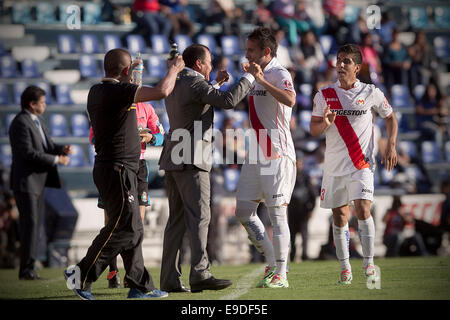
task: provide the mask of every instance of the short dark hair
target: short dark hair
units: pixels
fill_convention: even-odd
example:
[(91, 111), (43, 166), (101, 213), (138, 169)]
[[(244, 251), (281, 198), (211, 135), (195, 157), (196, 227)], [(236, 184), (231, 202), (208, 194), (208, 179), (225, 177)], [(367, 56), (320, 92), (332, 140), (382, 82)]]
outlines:
[(358, 45), (352, 44), (345, 44), (347, 45), (343, 45), (338, 48), (337, 55), (341, 54), (339, 53), (350, 54), (351, 56), (353, 61), (357, 64), (362, 64), (363, 60), (361, 52)]
[(196, 62), (198, 59), (203, 61), (206, 57), (206, 52), (210, 52), (209, 48), (207, 46), (200, 44), (192, 44), (184, 50), (182, 55), (185, 65), (190, 68), (194, 67)]
[(248, 39), (251, 40), (258, 42), (260, 49), (262, 50), (267, 47), (271, 49), (271, 56), (275, 58), (277, 54), (278, 44), (274, 35), (274, 33), (271, 29), (264, 27), (258, 27), (249, 34)]
[(120, 75), (125, 68), (130, 66), (125, 57), (129, 57), (131, 61), (131, 55), (126, 49), (116, 48), (109, 51), (105, 54), (104, 61), (104, 65), (105, 75), (111, 77), (115, 77)]
[(29, 103), (34, 102), (38, 101), (41, 97), (46, 95), (46, 94), (45, 90), (44, 90), (39, 87), (35, 86), (31, 85), (33, 86), (28, 86), (23, 92), (21, 96), (21, 109), (24, 110), (29, 108)]

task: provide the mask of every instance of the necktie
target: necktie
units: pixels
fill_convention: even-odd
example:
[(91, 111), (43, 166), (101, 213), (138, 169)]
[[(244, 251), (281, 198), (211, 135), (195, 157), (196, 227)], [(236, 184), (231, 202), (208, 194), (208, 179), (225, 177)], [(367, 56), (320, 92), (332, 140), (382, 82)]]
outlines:
[(47, 142), (41, 125), (39, 119), (35, 119), (34, 121), (38, 128), (43, 141), (44, 146), (47, 150)]

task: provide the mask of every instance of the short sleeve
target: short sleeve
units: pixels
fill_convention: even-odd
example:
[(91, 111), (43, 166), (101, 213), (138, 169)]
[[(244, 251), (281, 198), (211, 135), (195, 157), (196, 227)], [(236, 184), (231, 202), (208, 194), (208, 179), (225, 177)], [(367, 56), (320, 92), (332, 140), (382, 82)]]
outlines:
[(312, 116), (320, 117), (323, 118), (324, 112), (326, 108), (327, 107), (326, 102), (321, 91), (318, 91), (314, 97), (313, 102), (313, 107)]
[(379, 117), (385, 118), (389, 116), (393, 111), (391, 106), (381, 90), (379, 88), (375, 88), (373, 95), (374, 100), (373, 107), (376, 112), (381, 116)]
[(124, 105), (128, 106), (134, 103), (136, 95), (140, 86), (130, 83), (120, 83), (120, 96), (122, 100)]
[(295, 93), (295, 90), (293, 84), (292, 78), (290, 74), (287, 70), (282, 69), (278, 69), (280, 70), (277, 70), (277, 77), (275, 83), (272, 84), (276, 86), (279, 89), (291, 91)]

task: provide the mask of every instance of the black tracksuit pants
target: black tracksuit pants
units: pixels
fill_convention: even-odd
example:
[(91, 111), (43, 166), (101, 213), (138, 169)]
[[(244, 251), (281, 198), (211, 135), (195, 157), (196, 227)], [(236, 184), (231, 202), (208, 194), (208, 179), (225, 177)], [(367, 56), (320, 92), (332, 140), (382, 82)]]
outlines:
[(136, 172), (122, 165), (96, 164), (93, 171), (93, 178), (108, 214), (108, 224), (104, 227), (93, 241), (85, 256), (79, 263), (82, 289), (88, 289), (91, 283), (97, 280), (109, 264), (112, 259), (121, 253), (126, 273), (125, 280), (130, 288), (136, 288), (145, 292), (153, 290), (154, 286), (151, 276), (144, 266), (142, 251), (143, 228), (138, 205), (137, 181)]

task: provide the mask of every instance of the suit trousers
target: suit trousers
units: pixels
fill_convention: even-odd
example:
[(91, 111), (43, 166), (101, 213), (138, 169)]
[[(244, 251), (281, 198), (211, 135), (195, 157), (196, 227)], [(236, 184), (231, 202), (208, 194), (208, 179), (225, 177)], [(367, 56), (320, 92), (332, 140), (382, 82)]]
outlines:
[(152, 279), (145, 267), (142, 253), (143, 227), (138, 206), (137, 181), (136, 172), (120, 164), (116, 165), (95, 164), (93, 172), (93, 177), (108, 216), (108, 222), (93, 241), (87, 252), (86, 256), (79, 262), (82, 289), (87, 289), (92, 282), (96, 281), (109, 264), (119, 253), (122, 257), (126, 273), (125, 280), (130, 288), (135, 288), (145, 292), (153, 290), (154, 286)]
[(42, 224), (44, 201), (44, 193), (42, 189), (42, 194), (37, 194), (15, 191), (14, 194), (19, 213), (19, 223), (20, 245), (20, 261), (19, 278), (28, 272), (34, 270), (34, 265), (37, 258), (37, 252), (39, 243), (40, 229)]
[(169, 203), (169, 216), (164, 233), (163, 250), (161, 272), (161, 290), (170, 290), (179, 288), (181, 284), (179, 277), (181, 276), (181, 262), (179, 258), (182, 242), (186, 229), (188, 230), (191, 252), (191, 267), (189, 279), (190, 285), (195, 284), (203, 280), (211, 277), (209, 261), (206, 248), (207, 244), (208, 229), (211, 215), (210, 210), (210, 179), (209, 172), (200, 170), (191, 165), (186, 170), (178, 171), (166, 171), (165, 176), (166, 190)]

